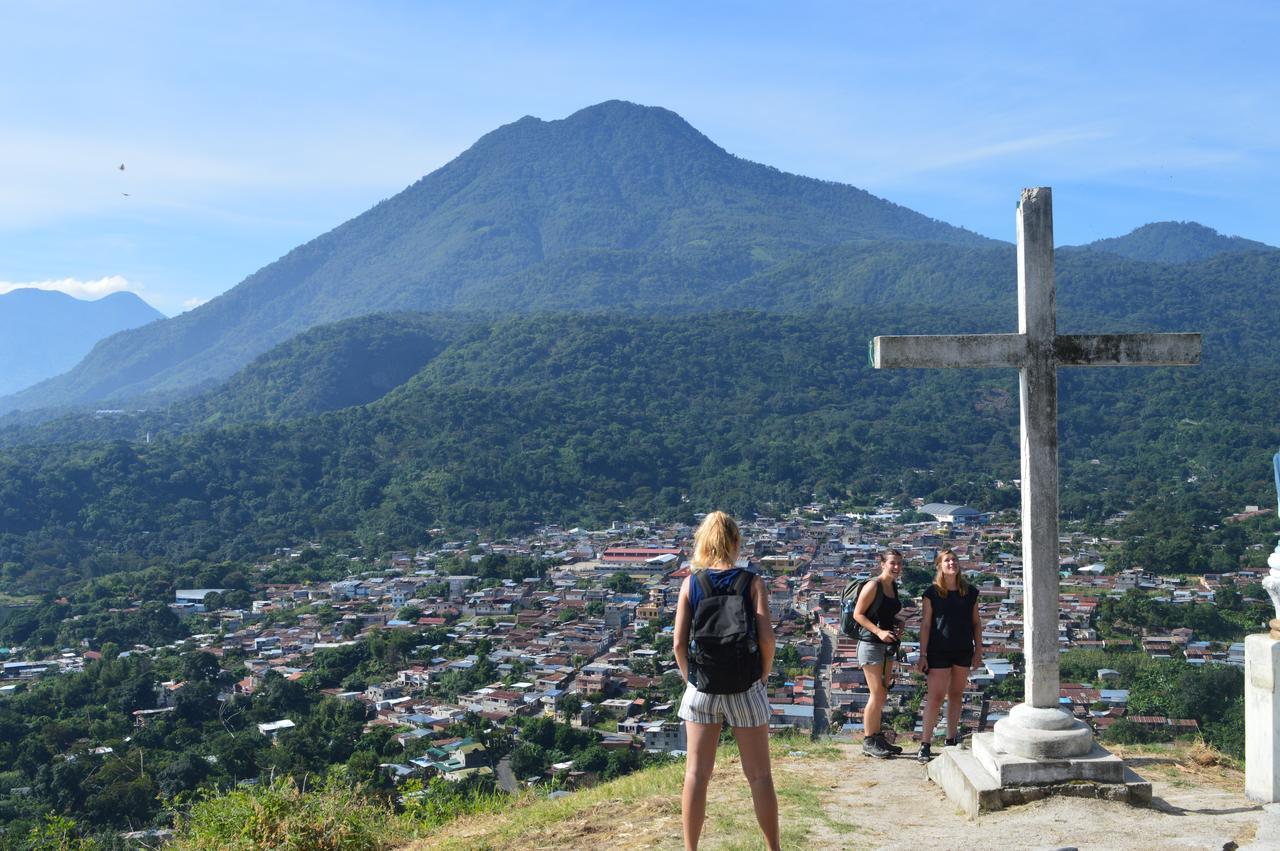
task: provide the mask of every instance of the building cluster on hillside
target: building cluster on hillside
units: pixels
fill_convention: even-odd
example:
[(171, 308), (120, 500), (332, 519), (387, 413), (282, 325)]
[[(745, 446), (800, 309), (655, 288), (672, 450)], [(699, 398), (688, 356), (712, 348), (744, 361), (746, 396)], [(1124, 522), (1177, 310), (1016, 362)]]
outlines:
[[(171, 609), (204, 629), (185, 643), (241, 665), (248, 674), (226, 687), (224, 697), (253, 694), (272, 672), (293, 681), (308, 676), (319, 651), (347, 647), (380, 633), (400, 631), (423, 637), (396, 676), (355, 689), (329, 688), (327, 695), (367, 705), (371, 725), (390, 725), (417, 756), (385, 767), (397, 778), (438, 775), (453, 779), (491, 771), (481, 742), (449, 736), (448, 730), (472, 713), (497, 724), (518, 716), (552, 716), (602, 730), (604, 747), (680, 751), (686, 746), (683, 725), (675, 716), (679, 685), (671, 650), (671, 624), (680, 587), (689, 570), (692, 527), (648, 523), (594, 531), (545, 527), (527, 538), (503, 542), (453, 543), (433, 552), (397, 553), (338, 581), (261, 585), (248, 608), (227, 608), (220, 588), (178, 589)], [(979, 589), (985, 658), (964, 696), (963, 723), (972, 730), (986, 729), (1012, 705), (988, 694), (1013, 674), (1023, 643), (1022, 578), (1016, 518), (994, 518), (961, 505), (916, 505), (932, 521), (899, 523), (900, 510), (889, 506), (864, 514), (825, 514), (812, 505), (783, 518), (759, 517), (744, 523), (741, 561), (765, 577), (780, 648), (792, 648), (768, 684), (773, 729), (859, 729), (868, 694), (854, 642), (838, 633), (839, 599), (848, 580), (873, 574), (880, 550), (900, 549), (909, 568), (931, 574), (935, 553), (948, 546)], [(1196, 584), (1134, 570), (1108, 576), (1101, 569), (1102, 540), (1064, 536), (1058, 637), (1061, 649), (1132, 645), (1099, 638), (1094, 615), (1101, 598), (1140, 588), (1170, 603), (1211, 602), (1225, 579), (1249, 583), (1251, 576), (1205, 576)], [(1141, 650), (1157, 658), (1177, 654), (1190, 663), (1242, 663), (1241, 649), (1198, 640), (1189, 628), (1141, 635)], [(1102, 729), (1125, 715), (1127, 691), (1063, 682), (1062, 705)], [(903, 664), (886, 709), (904, 734), (919, 726), (913, 708), (921, 679)], [(6, 685), (55, 670), (77, 670), (92, 651), (68, 651), (59, 659), (4, 663)], [(484, 566), (496, 556), (533, 558), (545, 567), (539, 576), (504, 578)], [(161, 683), (156, 708), (134, 713), (140, 725), (172, 709), (179, 683)], [(1194, 720), (1136, 717), (1133, 723), (1186, 729)], [(919, 631), (920, 608), (908, 599), (903, 614), (908, 631)], [(288, 718), (260, 725), (262, 735), (276, 737), (293, 726)], [(912, 660), (918, 646), (903, 642), (904, 663)], [(830, 665), (818, 665), (826, 642), (831, 644)], [(297, 548), (276, 554), (285, 561), (302, 554)], [(1097, 681), (1105, 684), (1113, 672), (1101, 670)]]

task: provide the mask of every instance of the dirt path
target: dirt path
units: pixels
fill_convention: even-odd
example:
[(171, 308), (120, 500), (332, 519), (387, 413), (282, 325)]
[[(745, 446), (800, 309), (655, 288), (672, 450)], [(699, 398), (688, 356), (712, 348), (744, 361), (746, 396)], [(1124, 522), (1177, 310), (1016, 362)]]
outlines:
[[(1259, 805), (1242, 797), (1238, 773), (1157, 756), (1130, 757), (1130, 764), (1154, 784), (1154, 805), (1145, 808), (1094, 800), (1056, 798), (991, 813), (971, 821), (958, 812), (938, 787), (925, 780), (923, 767), (902, 758), (867, 766), (872, 761), (851, 755), (849, 769), (830, 780), (821, 796), (827, 818), (816, 820), (809, 837), (813, 848), (995, 849), (1078, 848), (1082, 851), (1148, 851), (1152, 849), (1221, 849), (1230, 841), (1242, 846), (1253, 841), (1263, 812)], [(849, 825), (848, 832), (836, 825)]]

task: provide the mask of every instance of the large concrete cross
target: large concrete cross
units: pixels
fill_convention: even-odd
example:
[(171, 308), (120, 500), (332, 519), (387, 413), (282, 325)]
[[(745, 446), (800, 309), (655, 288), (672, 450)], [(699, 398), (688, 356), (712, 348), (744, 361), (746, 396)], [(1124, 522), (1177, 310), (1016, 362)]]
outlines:
[(1015, 334), (875, 337), (871, 356), (875, 367), (1015, 367), (1020, 373), (1021, 493), (1024, 582), (1024, 615), (1026, 671), (1025, 703), (1040, 710), (1059, 708), (1058, 632), (1059, 548), (1057, 393), (1057, 366), (1121, 366), (1188, 365), (1199, 363), (1201, 346), (1200, 334), (1057, 335), (1056, 326), (1051, 190), (1044, 187), (1023, 190), (1017, 213), (1017, 248), (1019, 332)]

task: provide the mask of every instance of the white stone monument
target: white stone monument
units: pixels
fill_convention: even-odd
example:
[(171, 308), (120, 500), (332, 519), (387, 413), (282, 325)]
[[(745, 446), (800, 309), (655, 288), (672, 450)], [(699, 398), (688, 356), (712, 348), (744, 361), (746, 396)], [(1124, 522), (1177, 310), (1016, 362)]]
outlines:
[[(1280, 542), (1268, 559), (1269, 575), (1262, 582), (1271, 599), (1277, 616), (1269, 622), (1270, 632), (1246, 636), (1245, 644), (1245, 709), (1246, 739), (1245, 794), (1255, 800), (1273, 803), (1280, 801)], [(1278, 503), (1277, 511), (1280, 515), (1280, 451), (1273, 457)]]
[(1056, 322), (1051, 193), (1049, 188), (1024, 189), (1017, 210), (1018, 334), (876, 337), (871, 355), (874, 367), (1013, 367), (1020, 372), (1021, 485), (1026, 683), (1024, 700), (996, 725), (994, 732), (974, 736), (972, 756), (950, 747), (930, 764), (929, 775), (970, 813), (1026, 797), (991, 792), (1080, 781), (1124, 785), (1127, 772), (1122, 762), (1095, 743), (1090, 727), (1059, 707), (1058, 625), (1059, 619), (1057, 368), (1061, 366), (1115, 366), (1190, 365), (1200, 362), (1200, 334), (1058, 335)]

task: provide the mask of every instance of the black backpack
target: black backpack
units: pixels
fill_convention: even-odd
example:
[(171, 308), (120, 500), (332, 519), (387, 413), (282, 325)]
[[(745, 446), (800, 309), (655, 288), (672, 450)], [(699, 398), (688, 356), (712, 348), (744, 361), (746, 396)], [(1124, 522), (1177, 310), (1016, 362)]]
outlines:
[(854, 618), (854, 613), (858, 598), (862, 590), (868, 582), (875, 582), (877, 587), (872, 601), (865, 615), (873, 622), (884, 597), (884, 592), (878, 581), (877, 577), (850, 580), (841, 595), (841, 631), (850, 638), (858, 639), (860, 634), (861, 626)]
[(755, 574), (743, 570), (725, 591), (717, 591), (702, 569), (691, 574), (703, 593), (693, 614), (690, 637), (690, 682), (700, 692), (714, 694), (732, 694), (744, 692), (761, 678), (762, 659), (756, 637), (755, 613), (749, 602), (748, 590)]

